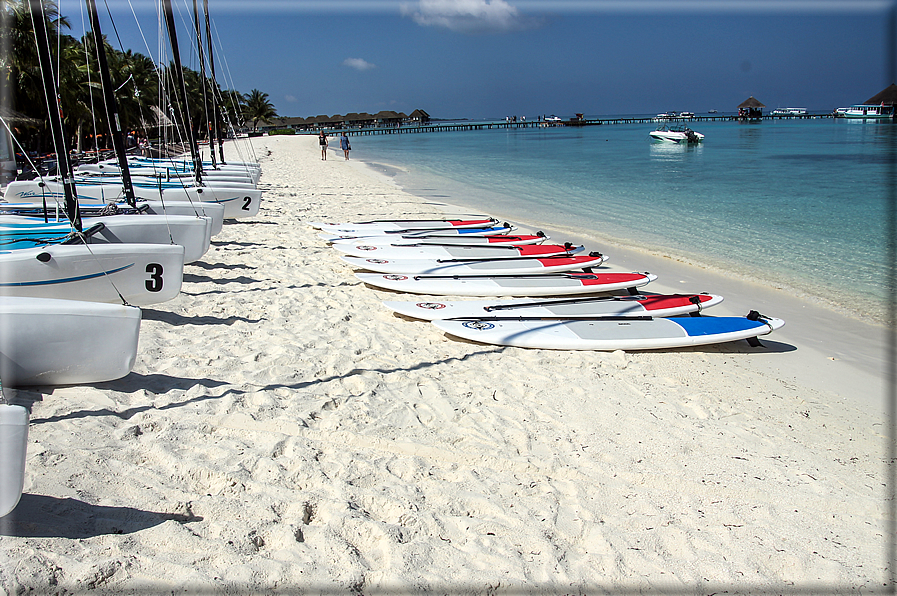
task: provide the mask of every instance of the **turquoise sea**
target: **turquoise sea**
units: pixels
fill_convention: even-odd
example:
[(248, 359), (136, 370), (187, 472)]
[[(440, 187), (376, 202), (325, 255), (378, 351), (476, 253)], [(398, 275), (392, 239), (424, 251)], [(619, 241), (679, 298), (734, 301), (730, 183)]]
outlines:
[(885, 322), (887, 291), (886, 226), (894, 205), (893, 154), (897, 139), (897, 125), (822, 118), (803, 120), (765, 120), (757, 123), (723, 122), (693, 122), (690, 127), (707, 135), (703, 144), (690, 146), (652, 143), (648, 136), (655, 124), (613, 124), (577, 128), (559, 127), (366, 136), (353, 139), (353, 158), (399, 167), (396, 182), (413, 193), (470, 209), (472, 213), (486, 213), (658, 252), (792, 292), (862, 318)]

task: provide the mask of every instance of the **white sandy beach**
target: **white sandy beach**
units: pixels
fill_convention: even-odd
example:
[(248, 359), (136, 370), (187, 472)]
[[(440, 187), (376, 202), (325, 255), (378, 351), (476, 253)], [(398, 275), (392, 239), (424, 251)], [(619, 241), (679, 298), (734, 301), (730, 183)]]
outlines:
[[(452, 208), (405, 192), (382, 175), (334, 152), (323, 162), (314, 137), (253, 138), (262, 162), (265, 193), (258, 218), (228, 222), (202, 261), (186, 266), (183, 292), (176, 300), (144, 310), (138, 361), (129, 377), (105, 384), (18, 392), (19, 399), (34, 399), (24, 494), (17, 510), (0, 521), (0, 591), (7, 593), (385, 593), (418, 592), (487, 594), (656, 593), (847, 593), (885, 589), (886, 546), (884, 329), (858, 323), (810, 303), (669, 259), (546, 230), (557, 241), (580, 241), (610, 255), (609, 270), (648, 270), (661, 276), (645, 290), (722, 293), (727, 301), (707, 314), (746, 314), (751, 308), (787, 322), (756, 349), (744, 342), (660, 352), (567, 352), (495, 347), (453, 340), (428, 323), (396, 317), (379, 302), (403, 296), (363, 286), (307, 223), (432, 213)], [(363, 138), (353, 142), (353, 154), (363, 152)]]

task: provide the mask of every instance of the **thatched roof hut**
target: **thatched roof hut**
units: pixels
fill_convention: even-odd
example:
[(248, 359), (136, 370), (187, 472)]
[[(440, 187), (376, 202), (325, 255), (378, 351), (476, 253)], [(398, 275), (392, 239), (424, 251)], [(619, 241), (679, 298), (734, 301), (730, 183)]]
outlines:
[(863, 105), (897, 105), (897, 84), (892, 83), (892, 84), (871, 98), (865, 101)]
[(750, 97), (738, 106), (738, 117), (742, 120), (760, 120), (762, 117), (762, 108), (767, 107), (751, 95)]
[(767, 107), (758, 100), (751, 95), (749, 98), (737, 106), (739, 110), (744, 109), (757, 109), (763, 108)]
[(408, 116), (411, 120), (420, 122), (421, 123), (426, 123), (430, 121), (430, 115), (425, 111), (421, 109), (416, 109)]

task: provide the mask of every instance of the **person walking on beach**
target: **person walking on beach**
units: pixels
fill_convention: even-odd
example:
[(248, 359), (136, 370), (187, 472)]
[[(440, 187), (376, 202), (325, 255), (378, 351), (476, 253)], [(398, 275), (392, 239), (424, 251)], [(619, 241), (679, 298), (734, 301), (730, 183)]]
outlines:
[(349, 152), (351, 148), (348, 137), (346, 132), (344, 130), (340, 138), (340, 144), (345, 156), (345, 160), (349, 160)]
[(319, 144), (321, 148), (322, 156), (322, 160), (326, 160), (326, 154), (328, 143), (327, 134), (322, 130), (319, 135)]

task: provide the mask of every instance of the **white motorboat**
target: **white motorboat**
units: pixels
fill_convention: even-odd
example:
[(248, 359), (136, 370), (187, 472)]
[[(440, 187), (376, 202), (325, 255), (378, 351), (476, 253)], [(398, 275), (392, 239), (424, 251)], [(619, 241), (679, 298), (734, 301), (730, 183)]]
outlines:
[(704, 134), (696, 132), (685, 126), (673, 126), (661, 125), (655, 131), (651, 131), (649, 134), (653, 141), (658, 142), (668, 142), (680, 144), (686, 144), (699, 143), (704, 140)]
[(875, 120), (894, 119), (894, 105), (881, 105), (856, 105), (846, 108), (838, 108), (835, 112), (835, 117), (852, 119)]
[(807, 108), (785, 107), (783, 108), (778, 108), (772, 111), (770, 115), (777, 116), (786, 116), (807, 115)]

